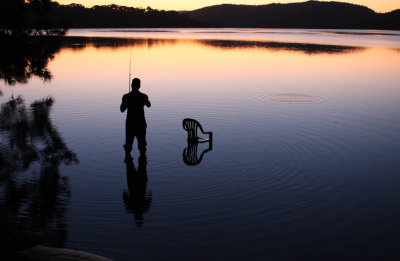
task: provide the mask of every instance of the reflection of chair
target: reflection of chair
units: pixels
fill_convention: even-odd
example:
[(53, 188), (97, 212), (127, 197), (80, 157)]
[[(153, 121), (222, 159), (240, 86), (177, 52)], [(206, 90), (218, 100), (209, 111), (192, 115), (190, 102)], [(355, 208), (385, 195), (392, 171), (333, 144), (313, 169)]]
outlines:
[[(189, 143), (197, 143), (208, 142), (212, 143), (212, 132), (204, 132), (199, 122), (193, 119), (185, 118), (182, 123), (184, 130), (186, 130), (188, 134), (188, 139), (187, 139)], [(210, 138), (206, 139), (205, 139), (198, 137), (198, 128), (204, 134), (208, 134)]]
[(192, 143), (188, 142), (188, 147), (184, 149), (183, 154), (183, 159), (184, 163), (190, 166), (198, 165), (202, 160), (205, 153), (212, 150), (212, 140), (211, 142), (210, 140), (208, 149), (204, 150), (201, 154), (199, 158), (197, 155), (198, 145), (198, 143)]
[[(204, 132), (199, 122), (193, 119), (185, 118), (182, 123), (183, 127), (187, 132), (188, 134), (187, 142), (188, 140), (188, 147), (184, 149), (183, 154), (183, 161), (188, 165), (195, 165), (199, 164), (202, 160), (205, 153), (212, 150), (212, 142), (213, 132)], [(209, 147), (201, 153), (200, 157), (197, 156), (198, 143), (203, 143), (205, 142), (209, 142)], [(198, 130), (199, 128), (202, 134), (208, 134), (209, 138), (202, 138), (198, 137)]]

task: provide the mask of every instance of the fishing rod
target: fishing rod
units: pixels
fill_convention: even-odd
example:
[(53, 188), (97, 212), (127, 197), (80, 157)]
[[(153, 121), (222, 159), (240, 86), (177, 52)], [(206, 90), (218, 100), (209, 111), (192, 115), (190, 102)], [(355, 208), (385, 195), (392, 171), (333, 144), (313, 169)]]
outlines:
[(128, 89), (130, 93), (131, 87), (131, 74), (132, 76), (131, 71), (131, 46), (130, 48), (130, 53), (129, 68), (129, 82)]

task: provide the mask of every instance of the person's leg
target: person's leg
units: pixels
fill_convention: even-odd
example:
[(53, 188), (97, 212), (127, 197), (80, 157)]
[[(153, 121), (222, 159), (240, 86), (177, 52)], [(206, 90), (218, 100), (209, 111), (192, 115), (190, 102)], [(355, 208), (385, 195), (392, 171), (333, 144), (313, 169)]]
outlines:
[(124, 147), (126, 154), (129, 154), (131, 152), (134, 139), (134, 132), (132, 126), (127, 121), (126, 123), (126, 138)]
[(136, 136), (138, 141), (138, 148), (141, 154), (145, 154), (147, 149), (146, 134), (146, 128), (144, 128), (138, 131)]

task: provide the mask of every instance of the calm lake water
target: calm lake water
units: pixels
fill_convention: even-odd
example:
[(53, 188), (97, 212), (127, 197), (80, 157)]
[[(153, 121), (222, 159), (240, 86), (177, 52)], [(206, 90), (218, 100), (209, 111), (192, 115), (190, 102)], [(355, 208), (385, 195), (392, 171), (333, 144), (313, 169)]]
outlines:
[[(235, 29), (169, 29), (135, 30), (84, 29), (71, 31), (46, 67), (53, 77), (49, 82), (34, 76), (26, 82), (8, 86), (2, 81), (0, 102), (3, 106), (0, 151), (3, 156), (0, 185), (0, 205), (12, 225), (38, 233), (42, 244), (86, 251), (117, 260), (271, 260), (294, 259), (399, 259), (400, 217), (400, 31)], [(147, 121), (147, 160), (140, 160), (135, 140), (132, 162), (141, 176), (147, 174), (148, 182), (132, 177), (132, 166), (124, 163), (125, 115), (119, 111), (122, 95), (128, 91), (130, 55), (133, 76), (142, 79), (142, 91), (148, 95), (153, 107), (145, 110)], [(212, 150), (204, 153), (197, 165), (188, 164), (188, 157), (197, 159), (211, 144), (205, 143), (188, 149), (187, 134), (182, 127), (183, 118), (197, 119), (206, 131), (213, 131)], [(12, 97), (22, 96), (21, 110), (8, 120), (15, 123), (4, 124), (5, 104)], [(31, 104), (46, 97), (53, 97), (46, 107), (51, 111), (42, 118), (36, 115)], [(14, 127), (26, 113), (31, 128), (21, 140)], [(57, 153), (45, 149), (50, 137)], [(36, 150), (27, 163), (21, 155)], [(14, 167), (4, 168), (6, 162)], [(14, 155), (15, 148), (23, 148)], [(42, 178), (49, 173), (53, 178)]]

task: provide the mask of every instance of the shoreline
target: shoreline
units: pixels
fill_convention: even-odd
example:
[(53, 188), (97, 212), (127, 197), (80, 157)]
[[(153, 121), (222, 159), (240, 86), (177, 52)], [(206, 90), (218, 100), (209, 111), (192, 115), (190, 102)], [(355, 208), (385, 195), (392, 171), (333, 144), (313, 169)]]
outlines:
[(92, 254), (87, 252), (68, 249), (57, 248), (47, 247), (38, 245), (31, 248), (23, 250), (17, 253), (17, 260), (30, 261), (112, 261), (111, 259), (97, 255)]

